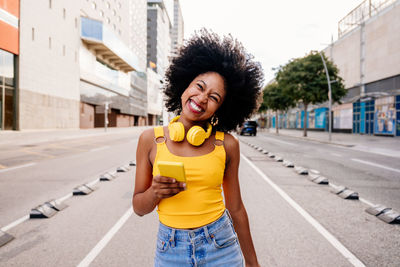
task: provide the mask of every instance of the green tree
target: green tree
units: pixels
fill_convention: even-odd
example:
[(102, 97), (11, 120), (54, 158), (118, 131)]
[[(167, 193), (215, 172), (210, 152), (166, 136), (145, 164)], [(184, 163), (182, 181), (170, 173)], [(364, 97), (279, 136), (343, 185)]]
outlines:
[(290, 107), (294, 106), (295, 103), (293, 98), (282, 90), (282, 87), (276, 82), (274, 82), (269, 84), (264, 88), (263, 93), (263, 101), (260, 108), (272, 110), (276, 112), (276, 122), (275, 120), (276, 131), (277, 135), (279, 133), (278, 126), (278, 121), (279, 111), (285, 111)]
[[(304, 107), (304, 116), (303, 120), (304, 130), (303, 135), (307, 137), (307, 109), (310, 104), (316, 104), (324, 102), (328, 100), (328, 87), (325, 70), (323, 64), (320, 54), (316, 51), (311, 51), (309, 54), (302, 58), (294, 59), (279, 69), (276, 78), (279, 85), (285, 93), (292, 96), (297, 101), (302, 103)], [(346, 93), (346, 89), (344, 88), (343, 79), (338, 74), (338, 68), (329, 60), (322, 54), (325, 60), (331, 82), (332, 99), (333, 103), (339, 101)]]

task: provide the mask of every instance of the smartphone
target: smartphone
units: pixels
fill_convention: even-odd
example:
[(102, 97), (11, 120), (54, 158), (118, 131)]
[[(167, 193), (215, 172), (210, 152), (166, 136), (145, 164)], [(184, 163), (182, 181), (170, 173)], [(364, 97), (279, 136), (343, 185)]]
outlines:
[(157, 161), (157, 166), (159, 170), (161, 176), (163, 176), (173, 178), (180, 182), (186, 182), (186, 178), (185, 173), (184, 166), (183, 162), (177, 162), (161, 161)]

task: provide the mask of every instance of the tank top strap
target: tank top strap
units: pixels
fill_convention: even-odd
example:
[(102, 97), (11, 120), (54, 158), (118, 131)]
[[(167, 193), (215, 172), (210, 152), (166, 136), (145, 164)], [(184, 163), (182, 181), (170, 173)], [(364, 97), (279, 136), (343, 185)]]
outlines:
[(155, 139), (159, 138), (160, 137), (164, 137), (164, 133), (163, 126), (159, 126), (154, 128)]
[(218, 131), (216, 131), (215, 138), (217, 140), (224, 141), (224, 132)]

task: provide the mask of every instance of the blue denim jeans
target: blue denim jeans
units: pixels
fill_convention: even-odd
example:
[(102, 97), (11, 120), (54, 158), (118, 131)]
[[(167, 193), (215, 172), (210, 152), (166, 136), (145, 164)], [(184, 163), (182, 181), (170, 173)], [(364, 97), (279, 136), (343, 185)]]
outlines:
[(187, 230), (171, 228), (160, 223), (154, 265), (155, 267), (184, 266), (199, 266), (203, 267), (216, 266), (242, 267), (244, 263), (243, 257), (238, 240), (229, 212), (225, 210), (224, 214), (217, 220), (205, 226), (191, 230)]

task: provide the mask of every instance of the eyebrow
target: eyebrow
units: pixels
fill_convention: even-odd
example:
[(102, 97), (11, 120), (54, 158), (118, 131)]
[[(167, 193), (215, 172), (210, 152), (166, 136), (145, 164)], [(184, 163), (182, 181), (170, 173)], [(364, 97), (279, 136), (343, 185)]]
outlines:
[(203, 80), (199, 80), (199, 82), (202, 82), (206, 87), (207, 85)]
[[(218, 95), (220, 99), (222, 99), (221, 95), (219, 93), (215, 92), (212, 92), (217, 95)], [(197, 81), (202, 82), (207, 88), (207, 84), (202, 80), (199, 80)]]

